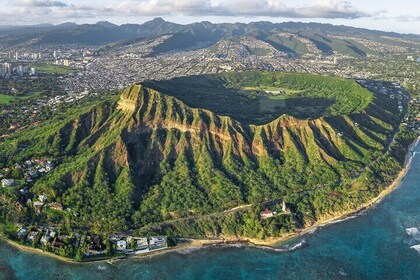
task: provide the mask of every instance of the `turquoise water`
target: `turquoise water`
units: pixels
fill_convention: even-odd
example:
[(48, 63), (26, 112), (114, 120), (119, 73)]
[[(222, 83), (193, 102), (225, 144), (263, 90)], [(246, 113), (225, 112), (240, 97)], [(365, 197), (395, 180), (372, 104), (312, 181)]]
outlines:
[[(300, 238), (293, 242), (298, 242), (305, 238), (309, 246), (292, 252), (276, 252), (250, 248), (211, 248), (179, 253), (174, 252), (145, 259), (130, 259), (111, 265), (105, 263), (101, 265), (105, 270), (98, 270), (99, 264), (69, 264), (47, 257), (20, 251), (0, 242), (0, 279), (420, 279), (420, 253), (410, 247), (420, 243), (420, 232), (416, 235), (416, 230), (412, 228), (410, 236), (405, 230), (409, 228), (420, 227), (420, 153), (414, 157), (410, 170), (399, 188), (372, 209), (355, 218), (321, 228), (315, 232)], [(420, 145), (416, 150), (420, 152)]]

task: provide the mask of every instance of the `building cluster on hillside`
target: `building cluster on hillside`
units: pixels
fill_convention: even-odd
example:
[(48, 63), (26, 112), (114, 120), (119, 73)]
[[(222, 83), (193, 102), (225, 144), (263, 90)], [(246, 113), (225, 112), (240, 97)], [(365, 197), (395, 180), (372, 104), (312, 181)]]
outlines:
[[(26, 183), (31, 184), (40, 177), (44, 176), (49, 172), (54, 169), (55, 165), (51, 161), (44, 159), (31, 159), (20, 163), (16, 163), (13, 167), (4, 167), (0, 172), (0, 178), (5, 178), (1, 181), (3, 187), (7, 187), (18, 186)], [(17, 174), (22, 177), (13, 179), (7, 178), (13, 174), (16, 178)]]
[(30, 50), (20, 49), (13, 51), (9, 51), (0, 53), (0, 61), (4, 61), (0, 65), (0, 78), (4, 78), (8, 79), (14, 77), (21, 77), (27, 75), (33, 76), (37, 74), (37, 67), (38, 63), (46, 63), (63, 66), (70, 67), (73, 69), (83, 70), (86, 65), (94, 59), (94, 49), (84, 49), (73, 47), (59, 48), (55, 49), (51, 47), (46, 47), (36, 50)]
[(397, 101), (398, 108), (401, 113), (404, 110), (403, 105), (407, 103), (410, 98), (409, 94), (402, 86), (397, 83), (393, 83), (384, 81), (364, 80), (358, 79), (357, 82), (372, 91), (376, 93), (382, 94), (387, 96), (391, 99), (393, 99)]
[(407, 111), (406, 104), (410, 104), (412, 108), (404, 118), (402, 125), (407, 127), (410, 131), (420, 131), (420, 103), (419, 98), (415, 98), (411, 99), (409, 93), (400, 84), (393, 82), (380, 81), (366, 80), (357, 80), (357, 82), (374, 92), (385, 95), (392, 99), (396, 101), (398, 109), (401, 113), (405, 113)]
[[(13, 121), (10, 124), (7, 134), (0, 135), (0, 140), (4, 138), (10, 137), (12, 133), (24, 130), (31, 126), (37, 126), (41, 125), (42, 121), (37, 120), (39, 115), (47, 110), (56, 113), (60, 113), (64, 105), (65, 106), (72, 106), (72, 104), (76, 104), (81, 102), (88, 97), (94, 97), (98, 96), (98, 92), (91, 92), (86, 89), (80, 92), (69, 92), (65, 95), (57, 95), (53, 97), (42, 96), (31, 102), (18, 108), (13, 107), (0, 109), (0, 115)], [(29, 119), (34, 121), (26, 125), (21, 124), (26, 121)]]
[(10, 63), (6, 62), (1, 64), (0, 71), (0, 78), (4, 78), (8, 79), (13, 77), (14, 75), (17, 76), (21, 77), (26, 75), (30, 75), (32, 76), (36, 75), (36, 70), (34, 67), (30, 67), (26, 65), (19, 65), (15, 66)]
[(277, 50), (268, 44), (251, 37), (232, 37), (220, 41), (215, 45), (209, 48), (181, 51), (152, 55), (158, 42), (151, 40), (147, 40), (132, 45), (119, 47), (112, 51), (100, 53), (85, 65), (83, 72), (67, 75), (63, 81), (63, 86), (66, 91), (80, 91), (87, 87), (95, 90), (114, 89), (122, 89), (136, 82), (148, 79), (160, 80), (175, 77), (200, 74), (213, 74), (228, 71), (257, 70), (264, 70), (291, 71), (313, 73), (324, 73), (330, 71), (338, 71), (336, 65), (339, 61), (350, 57), (336, 53), (332, 55), (312, 54), (292, 59), (285, 53)]
[(22, 226), (16, 231), (15, 235), (17, 240), (31, 246), (38, 247), (48, 251), (57, 252), (71, 248), (71, 250), (78, 250), (86, 257), (97, 258), (110, 256), (112, 250), (118, 255), (144, 254), (168, 248), (167, 238), (163, 236), (140, 237), (134, 236), (130, 233), (123, 233), (111, 234), (106, 237), (88, 232), (89, 231), (79, 230), (75, 232), (68, 232), (61, 227), (37, 225), (38, 226)]

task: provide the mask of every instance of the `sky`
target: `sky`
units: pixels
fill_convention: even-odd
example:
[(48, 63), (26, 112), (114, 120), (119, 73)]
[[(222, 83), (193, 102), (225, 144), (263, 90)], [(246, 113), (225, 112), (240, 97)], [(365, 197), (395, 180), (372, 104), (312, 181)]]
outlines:
[(296, 21), (303, 22), (316, 22), (327, 23), (403, 33), (411, 33), (420, 34), (420, 5), (418, 0), (100, 0), (0, 0), (0, 25), (24, 25), (50, 23), (56, 24), (65, 22), (86, 23), (93, 23), (106, 20), (116, 24), (133, 23), (142, 23), (157, 17), (161, 17), (165, 20), (184, 24), (200, 21), (210, 21), (215, 23), (228, 22), (247, 22), (264, 20), (274, 22)]

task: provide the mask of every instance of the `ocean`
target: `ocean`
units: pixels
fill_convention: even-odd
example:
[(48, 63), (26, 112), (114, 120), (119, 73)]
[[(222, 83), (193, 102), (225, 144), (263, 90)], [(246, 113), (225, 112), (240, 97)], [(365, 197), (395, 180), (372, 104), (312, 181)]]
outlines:
[(143, 259), (129, 259), (112, 264), (105, 263), (75, 264), (66, 263), (50, 257), (18, 250), (0, 241), (0, 279), (163, 279), (332, 279), (420, 279), (420, 145), (416, 147), (417, 154), (413, 157), (410, 169), (398, 188), (376, 205), (358, 216), (338, 223), (327, 225), (289, 242), (291, 247), (305, 240), (307, 245), (292, 252), (278, 252), (247, 247), (210, 248), (168, 253)]

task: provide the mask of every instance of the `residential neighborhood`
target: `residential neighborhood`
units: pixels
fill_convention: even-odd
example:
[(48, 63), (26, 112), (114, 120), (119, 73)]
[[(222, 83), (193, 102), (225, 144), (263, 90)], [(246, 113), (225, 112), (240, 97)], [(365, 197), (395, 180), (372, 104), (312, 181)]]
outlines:
[(91, 260), (113, 257), (117, 257), (150, 253), (168, 248), (167, 238), (160, 236), (143, 237), (133, 236), (131, 232), (110, 234), (106, 236), (95, 234), (82, 230), (71, 232), (66, 231), (62, 227), (44, 226), (22, 226), (15, 232), (15, 240), (25, 245), (41, 249), (45, 251), (50, 252), (66, 257), (73, 257), (77, 260)]

